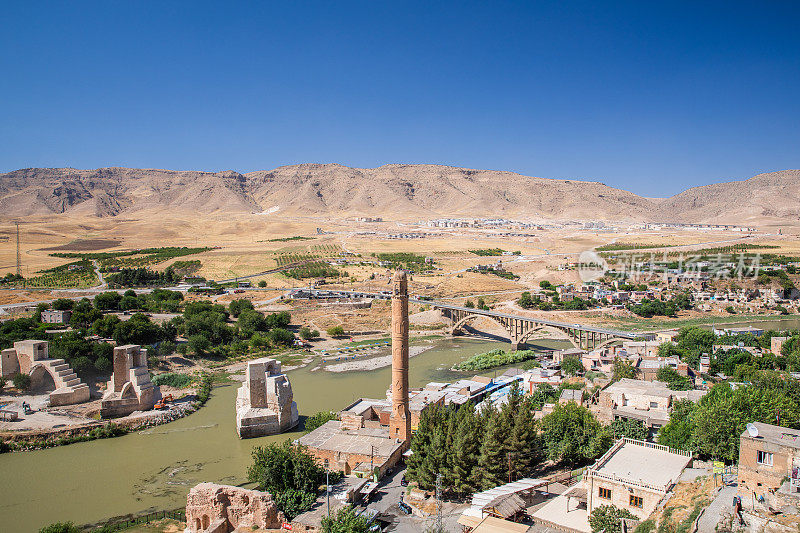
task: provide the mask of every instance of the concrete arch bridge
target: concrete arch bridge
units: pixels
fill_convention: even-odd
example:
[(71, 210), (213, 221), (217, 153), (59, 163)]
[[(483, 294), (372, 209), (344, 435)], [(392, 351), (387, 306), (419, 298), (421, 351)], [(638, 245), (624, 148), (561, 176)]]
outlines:
[(538, 318), (507, 314), (494, 311), (463, 307), (436, 302), (426, 302), (431, 304), (432, 308), (439, 310), (444, 318), (448, 319), (452, 325), (452, 332), (457, 334), (467, 322), (480, 317), (487, 317), (497, 322), (508, 332), (512, 347), (515, 350), (523, 346), (530, 336), (537, 332), (546, 331), (558, 332), (564, 334), (577, 349), (592, 350), (616, 341), (637, 339), (640, 335), (636, 333), (609, 329), (575, 323), (566, 323)]

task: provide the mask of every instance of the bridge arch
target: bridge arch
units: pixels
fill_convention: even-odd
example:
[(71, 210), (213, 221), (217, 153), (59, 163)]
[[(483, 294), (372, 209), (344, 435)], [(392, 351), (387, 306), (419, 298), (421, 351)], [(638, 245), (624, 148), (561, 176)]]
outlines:
[(584, 349), (568, 332), (557, 327), (543, 324), (536, 324), (524, 332), (518, 339), (519, 344), (525, 343), (529, 339), (531, 335), (539, 331), (549, 331), (558, 334), (561, 340), (569, 340), (575, 348)]
[(30, 379), (30, 389), (37, 392), (53, 392), (56, 388), (56, 377), (48, 366), (40, 363), (33, 365), (29, 373)]

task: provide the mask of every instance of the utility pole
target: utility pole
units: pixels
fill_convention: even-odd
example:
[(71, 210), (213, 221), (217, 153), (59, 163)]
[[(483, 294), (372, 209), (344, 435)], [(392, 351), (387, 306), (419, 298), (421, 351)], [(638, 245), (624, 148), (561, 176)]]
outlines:
[(330, 509), (330, 496), (329, 473), (329, 464), (327, 460), (326, 461), (326, 486), (327, 508), (327, 514), (329, 519), (330, 517), (331, 512)]
[(16, 226), (16, 272), (17, 276), (21, 276), (21, 264), (20, 241), (20, 221), (15, 222)]
[(436, 496), (437, 510), (436, 527), (435, 529), (436, 533), (440, 533), (443, 531), (442, 518), (441, 490), (441, 474), (439, 473), (437, 474), (435, 491)]
[(373, 462), (374, 456), (374, 445), (371, 445), (370, 462), (370, 477), (373, 477), (374, 467), (374, 460)]
[(512, 469), (511, 452), (508, 452), (507, 457), (508, 455), (508, 465), (509, 483), (513, 482), (512, 481)]

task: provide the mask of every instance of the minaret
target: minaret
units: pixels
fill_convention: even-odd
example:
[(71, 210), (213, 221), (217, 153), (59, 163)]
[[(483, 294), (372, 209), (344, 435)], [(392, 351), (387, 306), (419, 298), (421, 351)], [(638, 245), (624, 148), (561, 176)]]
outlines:
[(392, 407), (389, 426), (390, 437), (399, 439), (407, 445), (410, 441), (411, 434), (409, 404), (409, 384), (408, 380), (409, 358), (409, 333), (407, 277), (405, 272), (400, 270), (395, 273), (393, 279), (392, 310), (392, 381), (391, 385), (392, 399)]

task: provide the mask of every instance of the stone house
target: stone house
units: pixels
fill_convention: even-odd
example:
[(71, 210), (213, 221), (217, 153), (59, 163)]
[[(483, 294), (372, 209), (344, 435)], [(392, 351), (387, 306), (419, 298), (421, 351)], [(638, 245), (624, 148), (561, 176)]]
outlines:
[(689, 399), (696, 402), (707, 392), (699, 390), (683, 391), (674, 391), (669, 389), (666, 383), (655, 381), (646, 381), (624, 378), (611, 384), (601, 391), (598, 397), (598, 402), (592, 409), (600, 422), (611, 423), (618, 418), (641, 420), (647, 428), (658, 429), (667, 423), (675, 400), (680, 399)]
[(748, 502), (754, 499), (779, 509), (789, 503), (796, 505), (800, 504), (800, 430), (791, 429), (753, 421), (751, 426), (752, 430), (745, 430), (740, 437), (738, 476), (738, 492), (744, 501)]
[(621, 439), (592, 466), (586, 472), (587, 513), (591, 514), (594, 509), (603, 505), (611, 504), (621, 509), (626, 509), (639, 518), (644, 520), (652, 513), (675, 484), (685, 468), (692, 463), (692, 452), (686, 452), (647, 442), (628, 439)]
[(63, 324), (67, 324), (70, 322), (72, 311), (68, 310), (50, 310), (48, 309), (41, 312), (41, 323)]

